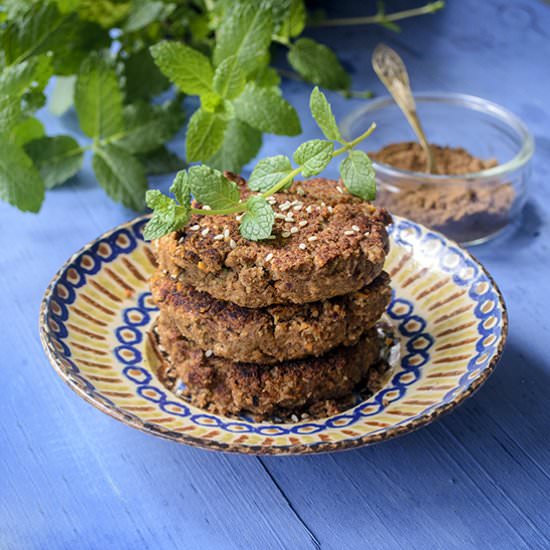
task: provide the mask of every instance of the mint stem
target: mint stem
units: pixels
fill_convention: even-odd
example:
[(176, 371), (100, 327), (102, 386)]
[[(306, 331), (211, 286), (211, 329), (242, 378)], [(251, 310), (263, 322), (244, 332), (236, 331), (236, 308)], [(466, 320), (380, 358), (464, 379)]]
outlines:
[(310, 26), (315, 27), (350, 26), (356, 25), (379, 24), (397, 21), (409, 18), (433, 13), (443, 8), (445, 4), (444, 1), (435, 1), (427, 4), (419, 8), (410, 9), (388, 14), (382, 13), (372, 16), (361, 17), (328, 19), (311, 24)]

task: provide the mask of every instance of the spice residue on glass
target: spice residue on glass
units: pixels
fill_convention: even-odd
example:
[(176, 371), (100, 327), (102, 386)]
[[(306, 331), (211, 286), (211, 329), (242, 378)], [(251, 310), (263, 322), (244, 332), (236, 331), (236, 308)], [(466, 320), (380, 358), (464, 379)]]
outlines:
[[(409, 185), (402, 185), (397, 189), (387, 186), (381, 185), (378, 192), (377, 203), (385, 207), (393, 213), (413, 220), (448, 234), (460, 241), (474, 241), (478, 236), (496, 232), (509, 223), (509, 213), (515, 197), (515, 192), (511, 184), (497, 182), (492, 179), (486, 182), (478, 181), (474, 184), (458, 177), (442, 182), (421, 182), (421, 173), (425, 173), (426, 159), (422, 147), (415, 141), (389, 144), (376, 152), (369, 153), (370, 157), (378, 163), (388, 165), (398, 169), (418, 173), (417, 181)], [(435, 175), (459, 176), (483, 171), (498, 165), (497, 159), (481, 159), (471, 154), (463, 148), (433, 145), (430, 145), (436, 168)]]

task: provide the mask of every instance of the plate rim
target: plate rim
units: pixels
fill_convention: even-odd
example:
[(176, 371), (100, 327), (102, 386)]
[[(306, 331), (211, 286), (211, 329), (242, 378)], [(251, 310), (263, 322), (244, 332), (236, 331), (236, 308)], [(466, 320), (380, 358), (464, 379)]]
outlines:
[(67, 386), (88, 403), (105, 414), (131, 427), (160, 438), (210, 451), (252, 455), (276, 455), (281, 456), (318, 454), (350, 450), (371, 445), (408, 434), (428, 425), (458, 407), (480, 388), (494, 371), (501, 357), (508, 338), (509, 320), (506, 303), (500, 289), (492, 276), (475, 255), (459, 244), (440, 232), (403, 217), (393, 216), (397, 220), (407, 221), (442, 238), (446, 244), (454, 246), (464, 254), (470, 257), (488, 279), (495, 291), (502, 316), (501, 336), (497, 347), (488, 365), (470, 385), (449, 403), (438, 405), (430, 412), (399, 425), (390, 427), (381, 432), (335, 442), (318, 442), (311, 444), (295, 444), (280, 446), (262, 446), (244, 445), (237, 443), (221, 443), (212, 439), (207, 440), (178, 432), (176, 438), (171, 436), (172, 431), (156, 429), (154, 425), (125, 416), (119, 409), (114, 409), (91, 397), (64, 372), (58, 354), (48, 337), (51, 331), (46, 320), (48, 305), (55, 286), (63, 274), (77, 258), (107, 236), (118, 230), (126, 228), (149, 218), (151, 214), (145, 214), (126, 221), (106, 231), (87, 243), (70, 256), (55, 273), (45, 290), (41, 301), (39, 315), (39, 331), (41, 344), (50, 364)]

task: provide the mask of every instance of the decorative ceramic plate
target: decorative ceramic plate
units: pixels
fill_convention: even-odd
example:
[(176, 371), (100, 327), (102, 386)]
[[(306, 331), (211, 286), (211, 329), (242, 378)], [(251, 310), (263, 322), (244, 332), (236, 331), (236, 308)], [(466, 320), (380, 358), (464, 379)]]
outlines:
[(293, 423), (255, 422), (210, 414), (179, 398), (163, 386), (156, 375), (159, 359), (150, 343), (148, 332), (155, 320), (157, 310), (151, 299), (147, 281), (154, 269), (154, 259), (149, 246), (143, 239), (142, 230), (148, 218), (142, 217), (115, 228), (84, 247), (62, 267), (46, 291), (41, 309), (40, 328), (43, 346), (54, 368), (73, 390), (100, 410), (129, 425), (155, 435), (208, 449), (253, 454), (300, 454), (341, 450), (378, 442), (413, 430), (427, 424), (464, 401), (485, 381), (496, 365), (506, 339), (507, 319), (502, 296), (486, 270), (464, 250), (441, 235), (412, 222), (396, 217), (391, 228), (391, 249), (385, 268), (391, 275), (394, 293), (387, 315), (398, 337), (400, 354), (386, 385), (377, 393), (347, 410), (331, 417)]

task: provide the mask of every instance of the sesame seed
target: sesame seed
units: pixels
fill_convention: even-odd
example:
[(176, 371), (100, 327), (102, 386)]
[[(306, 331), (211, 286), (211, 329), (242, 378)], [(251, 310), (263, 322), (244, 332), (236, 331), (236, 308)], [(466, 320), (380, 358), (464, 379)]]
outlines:
[(344, 231), (344, 234), (347, 235), (354, 235), (355, 233), (355, 232), (351, 230), (348, 230)]
[(298, 232), (298, 228), (295, 226), (293, 226), (292, 228), (291, 226), (290, 233), (294, 234)]
[(209, 349), (205, 351), (205, 356), (208, 358), (212, 356), (213, 354), (213, 350)]
[(279, 213), (275, 213), (274, 216), (277, 220), (278, 219), (286, 220), (287, 216), (283, 214)]
[(201, 233), (202, 236), (205, 236), (209, 233), (210, 229), (208, 228), (206, 228), (202, 230)]
[(241, 221), (241, 220), (244, 215), (245, 214), (240, 214), (238, 215), (237, 215), (235, 219), (237, 220), (235, 221)]
[(313, 242), (319, 239), (318, 238), (317, 236), (310, 236), (308, 239), (308, 241)]
[(366, 237), (370, 236), (370, 232), (368, 231), (367, 230), (364, 234), (365, 238)]
[(212, 208), (208, 205), (203, 205), (202, 210), (212, 210)]
[(200, 225), (197, 224), (192, 226), (191, 225), (190, 230), (191, 230), (195, 231), (199, 229), (200, 229)]
[(235, 249), (237, 246), (237, 244), (232, 238), (229, 243), (230, 247), (230, 248)]
[(212, 240), (219, 241), (217, 240), (222, 240), (224, 238), (223, 234), (218, 234), (212, 238), (214, 239)]
[(279, 206), (279, 208), (281, 211), (285, 211), (289, 209), (291, 205), (288, 201)]
[(298, 225), (301, 227), (303, 227), (307, 225), (308, 221), (307, 220), (304, 220), (300, 221)]
[(322, 208), (326, 207), (326, 203), (325, 202), (321, 202), (321, 207), (324, 207)]
[(294, 211), (298, 211), (301, 210), (303, 205), (301, 204), (297, 204), (299, 205), (295, 205), (293, 208)]
[(276, 203), (276, 198), (273, 196), (271, 196), (266, 199), (268, 203), (273, 205), (274, 204)]
[(291, 416), (291, 420), (294, 422), (298, 422), (298, 418), (296, 414), (294, 414)]
[(291, 217), (293, 216), (291, 215), (284, 217), (285, 222), (287, 222), (291, 223), (295, 221), (295, 218)]
[(185, 241), (185, 236), (183, 236), (178, 239), (178, 243), (181, 244)]
[(306, 212), (310, 214), (311, 212), (312, 214), (313, 209), (311, 205), (310, 205), (306, 207)]
[(228, 238), (230, 233), (229, 229), (227, 228), (225, 228), (223, 232), (223, 236), (224, 238)]
[(267, 262), (271, 261), (273, 257), (273, 253), (269, 252), (271, 253), (269, 253), (265, 256), (264, 260)]
[(359, 232), (360, 230), (359, 226), (355, 225), (352, 225), (352, 230), (356, 232)]
[(339, 193), (344, 193), (344, 191), (341, 186), (337, 185), (336, 188)]
[(296, 190), (296, 192), (300, 195), (305, 195), (305, 192), (303, 188), (302, 187), (298, 187)]
[(305, 243), (301, 243), (300, 242), (299, 247), (301, 250), (305, 250), (306, 249), (306, 245)]
[(285, 231), (281, 233), (281, 235), (283, 238), (287, 238), (290, 237), (291, 233), (289, 231)]
[(333, 207), (329, 205), (327, 208), (328, 212), (332, 214), (334, 211)]

